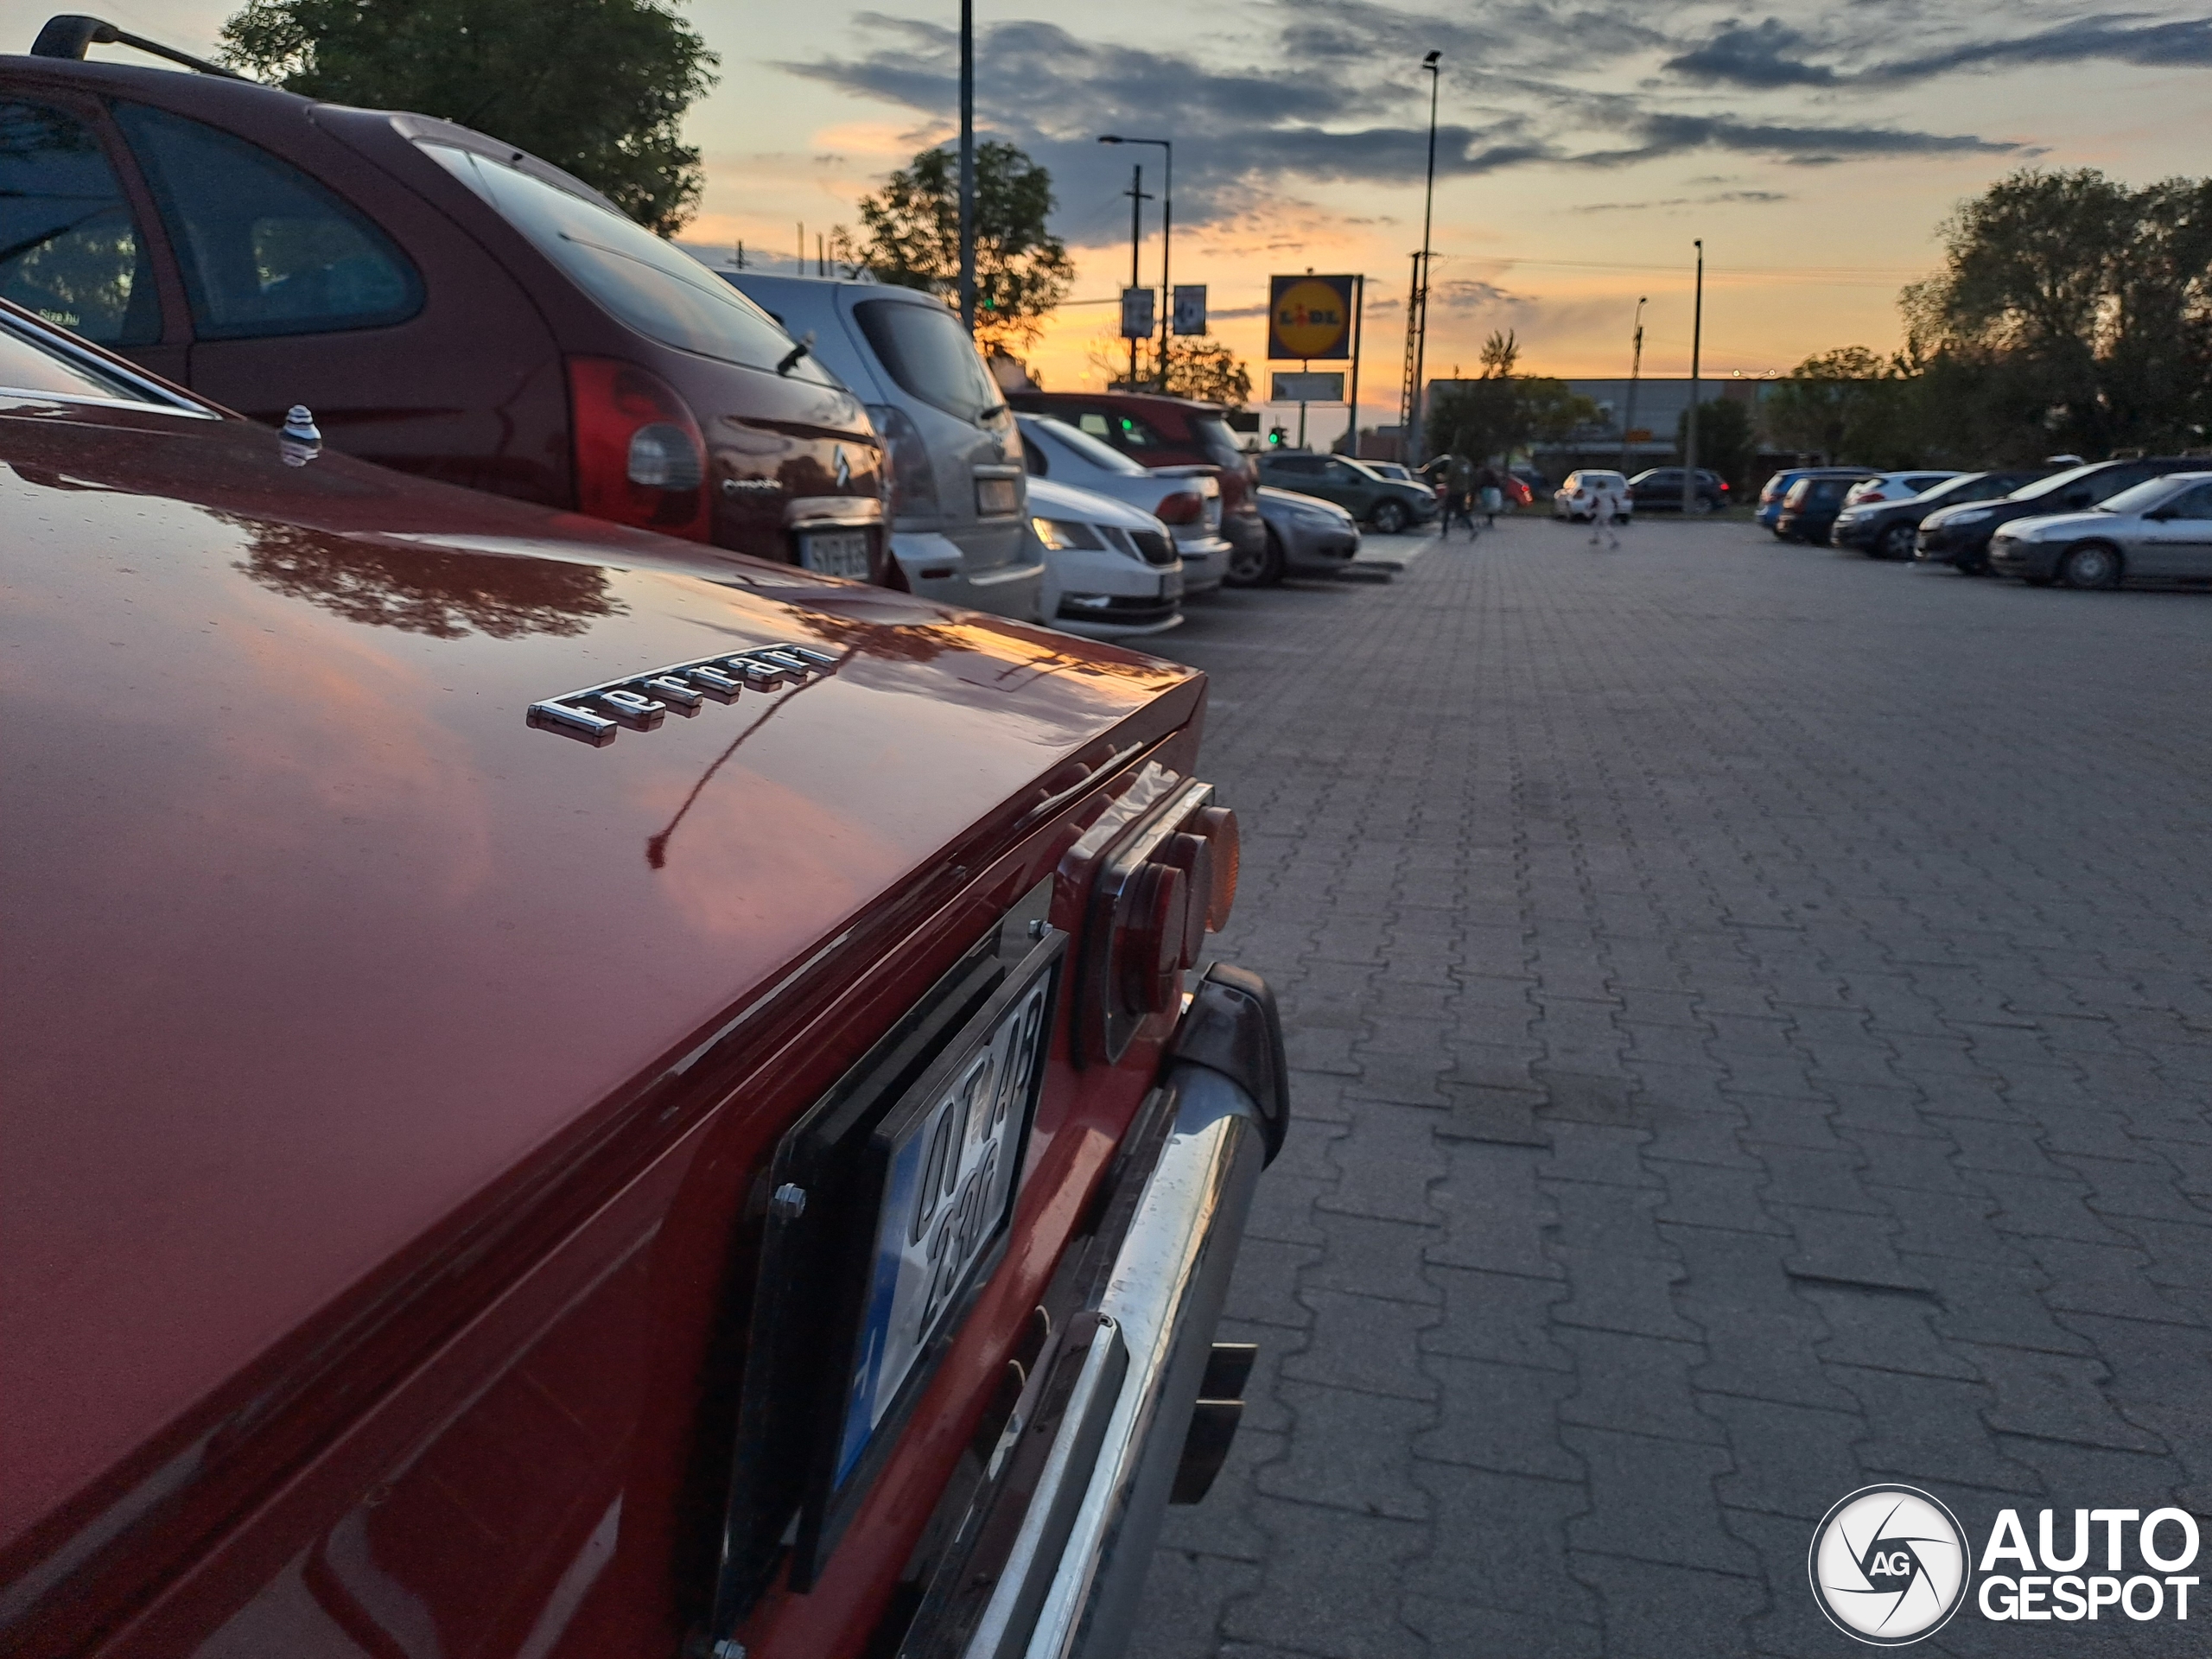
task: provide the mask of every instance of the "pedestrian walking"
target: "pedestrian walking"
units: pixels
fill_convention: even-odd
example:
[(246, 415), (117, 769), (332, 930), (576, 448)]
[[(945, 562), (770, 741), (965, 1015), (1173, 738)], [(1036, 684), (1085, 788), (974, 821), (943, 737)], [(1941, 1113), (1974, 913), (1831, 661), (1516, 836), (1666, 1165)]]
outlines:
[(1465, 525), (1471, 538), (1478, 532), (1471, 515), (1475, 486), (1475, 473), (1471, 462), (1463, 455), (1454, 454), (1450, 457), (1446, 471), (1446, 486), (1444, 511), (1440, 539), (1447, 537), (1455, 519)]
[(1487, 528), (1494, 528), (1497, 516), (1503, 506), (1503, 494), (1500, 476), (1497, 470), (1486, 463), (1478, 474), (1477, 487)]
[(1609, 550), (1617, 550), (1621, 544), (1615, 525), (1618, 505), (1613, 491), (1602, 483), (1592, 492), (1591, 518), (1592, 531), (1589, 545), (1598, 547), (1601, 535), (1605, 538)]

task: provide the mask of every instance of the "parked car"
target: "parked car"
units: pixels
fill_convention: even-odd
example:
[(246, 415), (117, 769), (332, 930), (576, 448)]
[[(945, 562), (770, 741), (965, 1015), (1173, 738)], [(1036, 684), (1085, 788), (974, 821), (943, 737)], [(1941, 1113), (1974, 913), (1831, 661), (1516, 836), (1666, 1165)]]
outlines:
[(1843, 499), (1852, 485), (1849, 478), (1830, 475), (1813, 475), (1798, 478), (1787, 490), (1771, 532), (1779, 540), (1825, 543), (1841, 510)]
[(2201, 463), (2186, 457), (2163, 457), (2082, 464), (2047, 475), (1994, 501), (1944, 508), (1923, 518), (1916, 537), (1916, 557), (1922, 562), (1948, 563), (1969, 575), (1988, 570), (1991, 538), (1999, 527), (2016, 519), (2084, 512), (2137, 485), (2170, 473), (2190, 470)]
[(505, 143), (445, 120), (322, 103), (227, 75), (80, 60), (93, 21), (64, 16), (41, 31), (35, 55), (0, 58), (0, 117), (11, 137), (0, 156), (0, 294), (272, 427), (294, 403), (311, 406), (328, 446), (400, 470), (839, 575), (881, 577), (887, 570), (878, 439), (858, 401), (766, 315), (673, 245), (648, 233), (581, 181)]
[(1194, 595), (1213, 592), (1234, 574), (1232, 548), (1220, 533), (1222, 510), (1218, 469), (1204, 466), (1144, 467), (1097, 438), (1051, 416), (1016, 415), (1032, 490), (1039, 477), (1116, 499), (1167, 525), (1181, 562), (1185, 592)]
[(1591, 518), (1601, 497), (1611, 500), (1614, 522), (1624, 524), (1631, 521), (1636, 505), (1627, 480), (1621, 473), (1610, 469), (1579, 468), (1569, 474), (1552, 499), (1552, 517), (1571, 522), (1584, 522)]
[(1358, 524), (1348, 510), (1322, 499), (1264, 486), (1259, 491), (1259, 507), (1268, 532), (1267, 560), (1251, 585), (1270, 584), (1287, 575), (1332, 576), (1341, 572), (1357, 555), (1362, 543)]
[(1991, 538), (1989, 559), (1992, 570), (2040, 585), (2056, 582), (2077, 589), (2113, 588), (2127, 580), (2212, 581), (2212, 469), (2166, 474), (2115, 493), (2088, 511), (2018, 519), (1999, 526)]
[(1248, 556), (1264, 547), (1264, 531), (1255, 495), (1259, 481), (1255, 458), (1242, 448), (1221, 404), (1154, 393), (1115, 391), (1102, 392), (1016, 391), (1008, 399), (1018, 410), (1054, 416), (1105, 442), (1146, 467), (1206, 465), (1216, 467), (1222, 493), (1222, 533), (1236, 555)]
[(1959, 470), (1921, 470), (1887, 471), (1863, 479), (1847, 493), (1843, 504), (1847, 508), (1861, 505), (1897, 502), (1921, 495), (1939, 484), (1962, 475)]
[(1096, 638), (1116, 639), (1162, 632), (1180, 625), (1186, 573), (1166, 525), (1149, 513), (1109, 497), (1046, 479), (1030, 480), (1031, 527), (1046, 567), (1045, 606), (1052, 626)]
[(747, 1654), (761, 1659), (963, 1651), (984, 1621), (1015, 1651), (1117, 1649), (1167, 1500), (1201, 1491), (1230, 1440), (1250, 1350), (1211, 1342), (1261, 1166), (1281, 1143), (1287, 1069), (1266, 985), (1243, 969), (1192, 966), (1236, 893), (1236, 819), (1198, 775), (1205, 678), (1192, 670), (876, 588), (389, 473), (237, 417), (5, 307), (0, 339), (0, 549), (11, 730), (0, 765), (0, 1001), (10, 1017), (0, 1065), (10, 1247), (0, 1257), (9, 1433), (0, 1442), (0, 1644), (17, 1655)]
[(1775, 530), (1787, 493), (1799, 479), (1819, 476), (1842, 477), (1848, 485), (1870, 475), (1871, 468), (1840, 467), (1787, 469), (1772, 474), (1762, 486), (1753, 517), (1755, 523), (1771, 531)]
[(865, 401), (889, 451), (891, 548), (906, 588), (920, 595), (1025, 620), (1040, 615), (1043, 568), (1027, 536), (1023, 457), (1013, 413), (956, 315), (941, 302), (919, 291), (888, 283), (725, 270), (716, 274), (760, 307)]
[[(1628, 489), (1637, 511), (1681, 511), (1684, 473), (1680, 466), (1648, 469), (1628, 480)], [(1701, 468), (1697, 473), (1697, 486), (1692, 511), (1707, 513), (1726, 507), (1730, 502), (1730, 486), (1718, 474)]]
[(1892, 560), (1911, 559), (1917, 526), (1930, 513), (1948, 507), (1998, 499), (2044, 474), (2045, 468), (1955, 474), (1918, 494), (1888, 501), (1867, 501), (1843, 506), (1832, 528), (1829, 539), (1834, 546), (1857, 549), (1871, 556)]
[(1334, 502), (1379, 534), (1390, 535), (1435, 518), (1441, 510), (1434, 491), (1424, 486), (1382, 477), (1363, 463), (1343, 456), (1278, 450), (1260, 458), (1259, 474), (1262, 484)]
[(1420, 483), (1424, 481), (1401, 462), (1361, 459), (1361, 464), (1382, 478), (1411, 483)]

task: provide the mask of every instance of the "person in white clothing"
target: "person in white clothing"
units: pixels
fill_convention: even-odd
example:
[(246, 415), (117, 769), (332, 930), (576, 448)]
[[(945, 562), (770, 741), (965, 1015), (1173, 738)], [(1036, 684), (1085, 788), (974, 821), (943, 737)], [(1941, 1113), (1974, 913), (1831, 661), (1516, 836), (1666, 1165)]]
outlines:
[(1592, 532), (1589, 543), (1592, 548), (1599, 544), (1601, 535), (1605, 538), (1610, 550), (1617, 550), (1621, 544), (1614, 524), (1618, 505), (1611, 484), (1601, 484), (1592, 491), (1591, 517)]

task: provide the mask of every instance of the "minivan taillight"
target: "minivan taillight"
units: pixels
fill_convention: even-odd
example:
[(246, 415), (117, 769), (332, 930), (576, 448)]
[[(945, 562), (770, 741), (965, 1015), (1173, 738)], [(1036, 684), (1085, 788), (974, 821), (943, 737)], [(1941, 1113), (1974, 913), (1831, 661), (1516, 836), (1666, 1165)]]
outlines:
[(1187, 524), (1198, 522), (1203, 518), (1205, 498), (1195, 492), (1184, 491), (1171, 494), (1161, 500), (1154, 509), (1154, 515), (1166, 524)]
[(709, 531), (706, 448), (698, 422), (681, 397), (659, 378), (633, 365), (607, 359), (573, 356), (568, 359), (578, 511), (588, 516), (694, 540), (707, 541)]

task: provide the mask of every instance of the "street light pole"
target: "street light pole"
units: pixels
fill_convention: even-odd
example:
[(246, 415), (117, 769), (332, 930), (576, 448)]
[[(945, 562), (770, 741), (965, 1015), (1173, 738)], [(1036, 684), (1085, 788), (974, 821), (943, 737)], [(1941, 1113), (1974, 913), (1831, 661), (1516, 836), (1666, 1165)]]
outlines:
[[(1173, 141), (1105, 134), (1098, 142), (1108, 144), (1136, 144), (1161, 148), (1164, 153), (1163, 211), (1163, 259), (1160, 349), (1156, 367), (1159, 390), (1166, 391), (1169, 349), (1173, 315), (1172, 257), (1172, 186)], [(1133, 271), (1132, 286), (1139, 285)]]
[(1686, 518), (1696, 510), (1697, 493), (1697, 432), (1700, 385), (1703, 257), (1701, 238), (1693, 242), (1697, 252), (1694, 311), (1693, 351), (1690, 381), (1690, 402), (1687, 417), (1681, 510)]
[(1640, 296), (1636, 308), (1633, 339), (1631, 376), (1626, 402), (1626, 412), (1624, 417), (1620, 469), (1624, 476), (1628, 474), (1630, 446), (1632, 441), (1630, 435), (1633, 429), (1637, 386), (1640, 375), (1640, 359), (1643, 333), (1641, 319), (1642, 311), (1648, 301), (1648, 296)]
[(1416, 323), (1417, 330), (1414, 365), (1411, 415), (1406, 436), (1407, 464), (1417, 467), (1425, 458), (1421, 454), (1422, 401), (1425, 355), (1427, 310), (1431, 276), (1431, 244), (1440, 52), (1433, 49), (1424, 56), (1423, 66), (1432, 76), (1432, 103), (1428, 137), (1423, 239), (1420, 262)]
[[(1132, 273), (1129, 286), (1132, 289), (1139, 286), (1139, 265), (1141, 237), (1141, 201), (1151, 198), (1142, 191), (1141, 165), (1133, 166), (1133, 183), (1128, 194), (1132, 200)], [(1129, 359), (1128, 388), (1134, 391), (1136, 385), (1137, 339), (1133, 335), (1128, 340)]]
[(972, 337), (976, 325), (976, 283), (975, 194), (973, 0), (962, 0), (960, 13), (959, 157), (959, 306), (963, 327)]

